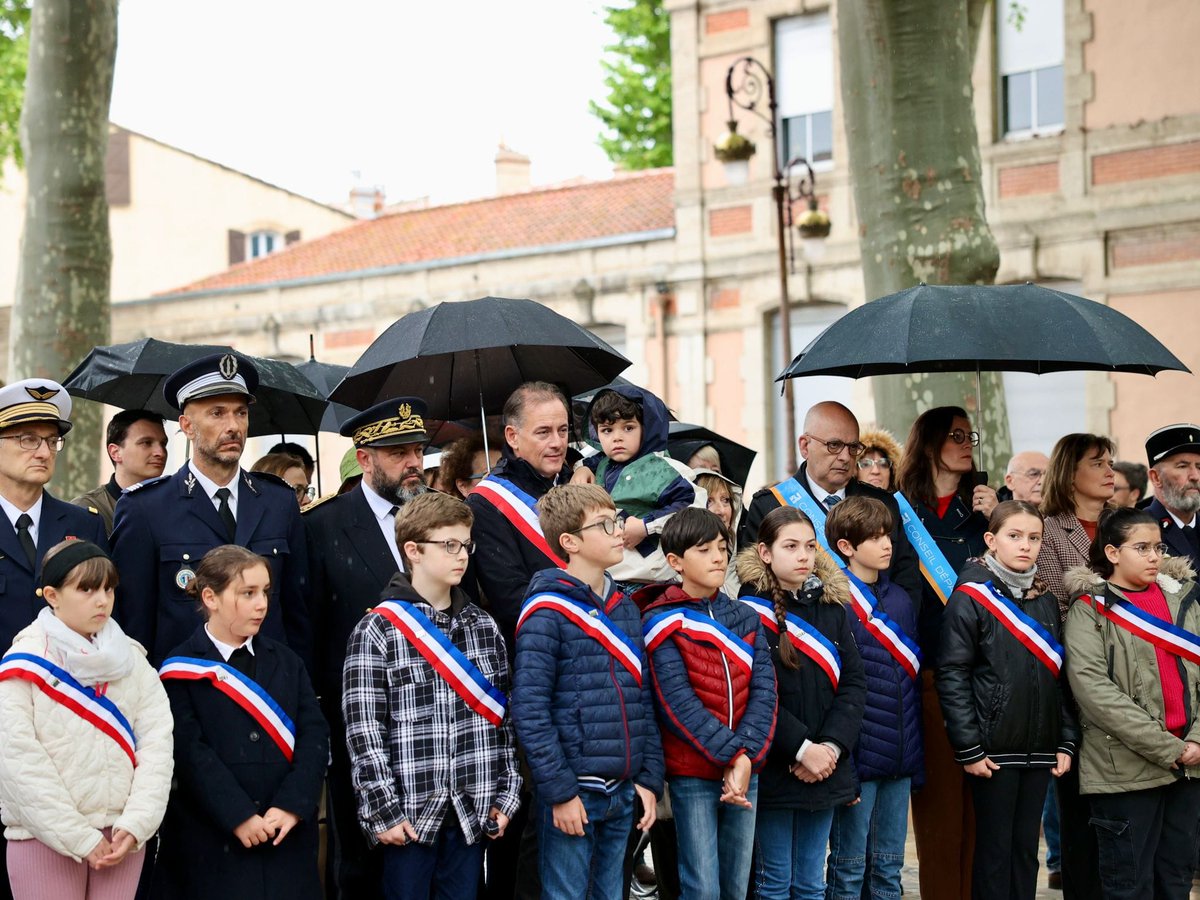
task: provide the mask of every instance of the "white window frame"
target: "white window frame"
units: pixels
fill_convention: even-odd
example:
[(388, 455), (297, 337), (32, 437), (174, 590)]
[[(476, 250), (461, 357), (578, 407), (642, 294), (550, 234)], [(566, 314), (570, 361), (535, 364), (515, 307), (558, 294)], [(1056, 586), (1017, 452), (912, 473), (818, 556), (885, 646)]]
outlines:
[[(1038, 75), (1046, 69), (1064, 66), (1065, 48), (1064, 0), (1019, 0), (1022, 20), (1019, 27), (1013, 18), (1010, 0), (998, 0), (995, 4), (997, 45), (996, 58), (999, 102), (997, 112), (997, 130), (1005, 140), (1020, 140), (1062, 133), (1065, 125), (1066, 83), (1064, 68), (1062, 121), (1039, 126), (1038, 89)], [(1030, 75), (1030, 129), (1008, 130), (1008, 93), (1003, 85), (1006, 77)]]
[[(283, 233), (270, 229), (260, 229), (246, 234), (246, 249), (245, 256), (246, 260), (258, 259), (279, 251), (285, 246), (285, 239)], [(255, 242), (259, 240), (270, 240), (271, 248), (261, 253), (255, 253)]]
[[(784, 124), (789, 119), (807, 116), (802, 154), (816, 172), (834, 169), (836, 158), (832, 145), (832, 133), (836, 127), (832, 35), (830, 16), (826, 11), (779, 19), (774, 24), (775, 83), (778, 106), (776, 127), (778, 162), (781, 167), (787, 163)], [(812, 115), (829, 112), (831, 121), (831, 159), (816, 162), (812, 161)]]

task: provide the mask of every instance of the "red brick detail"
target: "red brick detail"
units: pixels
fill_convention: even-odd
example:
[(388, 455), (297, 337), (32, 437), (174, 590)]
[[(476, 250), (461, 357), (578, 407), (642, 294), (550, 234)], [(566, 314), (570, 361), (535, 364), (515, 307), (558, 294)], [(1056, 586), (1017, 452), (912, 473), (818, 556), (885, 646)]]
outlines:
[(372, 329), (352, 329), (325, 333), (323, 337), (323, 345), (327, 349), (367, 345), (373, 341), (376, 335)]
[(1001, 168), (999, 172), (999, 196), (1004, 199), (1033, 195), (1058, 193), (1060, 186), (1059, 163), (1055, 161), (1049, 163)]
[(1095, 186), (1137, 180), (1158, 178), (1187, 173), (1200, 172), (1200, 140), (1148, 148), (1117, 152), (1095, 156), (1092, 161), (1092, 182)]
[(749, 8), (744, 7), (705, 15), (705, 33), (709, 35), (746, 28), (750, 22)]
[(1131, 237), (1115, 239), (1110, 248), (1112, 269), (1200, 260), (1200, 231), (1192, 233), (1136, 239)]
[(734, 309), (740, 307), (740, 290), (736, 289), (720, 289), (713, 292), (710, 303), (710, 307), (714, 309)]
[(752, 211), (750, 205), (730, 207), (711, 210), (709, 228), (711, 236), (716, 237), (748, 233), (752, 230)]

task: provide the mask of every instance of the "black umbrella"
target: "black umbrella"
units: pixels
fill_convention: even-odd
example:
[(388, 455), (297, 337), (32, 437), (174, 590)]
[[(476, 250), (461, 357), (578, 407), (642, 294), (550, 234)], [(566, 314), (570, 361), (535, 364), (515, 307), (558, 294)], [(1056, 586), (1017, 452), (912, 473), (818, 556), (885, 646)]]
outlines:
[[(123, 409), (147, 409), (169, 419), (176, 419), (179, 413), (166, 403), (162, 389), (163, 383), (170, 374), (187, 363), (211, 354), (233, 352), (228, 346), (179, 344), (147, 338), (135, 342), (94, 348), (67, 378), (63, 385), (72, 396), (108, 404)], [(259, 373), (260, 383), (255, 395), (256, 402), (250, 405), (249, 436), (275, 434), (316, 434), (326, 407), (325, 400), (295, 366), (285, 362), (242, 354), (252, 361)]]
[(716, 449), (721, 461), (722, 474), (744, 487), (757, 452), (752, 449), (737, 443), (703, 426), (674, 421), (669, 424), (668, 451), (671, 457), (686, 464), (695, 452), (705, 445), (711, 445)]
[[(320, 396), (327, 398), (332, 391), (349, 370), (350, 366), (320, 362), (313, 357), (310, 345), (310, 359), (306, 362), (294, 366), (313, 385)], [(328, 402), (319, 424), (319, 431), (338, 433), (342, 424), (359, 411), (338, 403)]]

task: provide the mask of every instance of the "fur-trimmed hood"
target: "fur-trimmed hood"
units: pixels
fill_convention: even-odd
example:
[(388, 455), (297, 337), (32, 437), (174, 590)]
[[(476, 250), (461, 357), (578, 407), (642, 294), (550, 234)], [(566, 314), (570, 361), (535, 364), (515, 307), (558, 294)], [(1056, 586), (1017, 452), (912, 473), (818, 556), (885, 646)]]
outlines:
[(893, 479), (896, 473), (903, 451), (902, 446), (890, 431), (875, 427), (870, 427), (860, 431), (859, 441), (867, 448), (877, 448), (883, 451), (891, 462), (893, 467)]
[[(1182, 588), (1184, 580), (1195, 580), (1196, 573), (1187, 557), (1167, 557), (1162, 561), (1157, 579), (1157, 583), (1164, 593), (1176, 593)], [(1087, 567), (1079, 566), (1067, 570), (1063, 577), (1064, 585), (1071, 600), (1083, 595), (1092, 593), (1107, 582), (1104, 578)]]
[[(821, 602), (844, 605), (849, 602), (849, 582), (838, 563), (823, 549), (818, 547), (813, 573), (805, 587), (807, 589), (813, 586), (814, 579), (818, 580), (823, 587)], [(767, 566), (759, 556), (756, 544), (744, 549), (737, 555), (736, 562), (737, 573), (742, 584), (758, 588), (766, 582)]]

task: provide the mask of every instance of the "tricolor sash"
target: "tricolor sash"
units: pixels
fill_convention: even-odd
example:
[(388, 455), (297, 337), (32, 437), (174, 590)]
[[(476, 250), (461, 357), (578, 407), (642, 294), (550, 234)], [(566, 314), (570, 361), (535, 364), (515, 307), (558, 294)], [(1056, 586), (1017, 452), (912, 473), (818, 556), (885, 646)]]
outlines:
[(1083, 595), (1082, 599), (1095, 609), (1102, 616), (1125, 630), (1174, 655), (1196, 664), (1200, 664), (1200, 636), (1140, 609), (1130, 602), (1112, 604), (1102, 595)]
[(444, 679), (469, 708), (497, 727), (502, 724), (507, 708), (507, 699), (451, 641), (438, 627), (413, 604), (401, 600), (392, 599), (383, 601), (372, 610), (393, 624), (413, 647)]
[(818, 541), (827, 552), (834, 554), (828, 543), (825, 533), (826, 511), (798, 481), (794, 476), (771, 488), (771, 492), (780, 503), (800, 510), (811, 520)]
[(847, 568), (842, 568), (849, 581), (851, 597), (850, 607), (864, 627), (889, 653), (900, 667), (914, 680), (918, 677), (922, 656), (920, 648), (904, 631), (900, 625), (889, 617), (877, 604), (869, 587), (865, 584)]
[(45, 694), (76, 714), (116, 742), (136, 768), (136, 739), (130, 724), (113, 701), (80, 683), (64, 669), (37, 655), (26, 653), (8, 653), (0, 661), (0, 680), (18, 678), (29, 682)]
[(226, 662), (190, 657), (171, 657), (165, 661), (159, 671), (161, 680), (207, 681), (228, 697), (258, 723), (277, 746), (289, 763), (293, 760), (295, 741), (295, 726), (291, 719), (269, 694), (255, 681)]
[(959, 584), (958, 589), (976, 601), (995, 616), (1004, 627), (1057, 678), (1061, 671), (1064, 649), (1043, 625), (1022, 611), (1014, 602), (997, 590), (991, 582)]
[(490, 474), (473, 489), (496, 508), (524, 538), (546, 557), (550, 564), (556, 567), (565, 567), (566, 563), (550, 546), (546, 540), (539, 524), (535, 498), (522, 490), (510, 481)]
[(601, 609), (559, 594), (543, 593), (525, 600), (516, 627), (517, 632), (529, 615), (541, 609), (549, 609), (561, 614), (599, 643), (633, 676), (638, 685), (642, 685), (641, 653), (638, 647)]
[(911, 504), (898, 490), (893, 495), (899, 507), (902, 528), (918, 557), (920, 570), (925, 579), (942, 603), (946, 604), (955, 587), (956, 574), (933, 538), (917, 516)]
[[(794, 647), (814, 662), (827, 676), (836, 691), (840, 680), (840, 655), (834, 645), (817, 629), (793, 613), (786, 613), (785, 618), (788, 638)], [(742, 596), (740, 601), (756, 611), (765, 627), (778, 635), (779, 623), (772, 603), (764, 598), (749, 596)]]
[(643, 631), (647, 652), (652, 652), (673, 634), (679, 633), (695, 641), (707, 644), (719, 650), (729, 662), (736, 666), (749, 678), (752, 671), (754, 647), (713, 618), (702, 613), (688, 609), (678, 609), (652, 616), (643, 623)]

